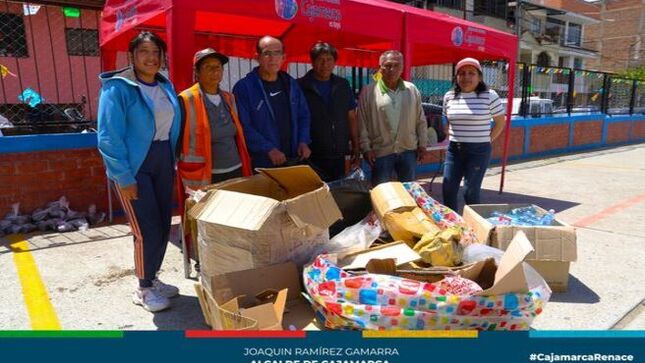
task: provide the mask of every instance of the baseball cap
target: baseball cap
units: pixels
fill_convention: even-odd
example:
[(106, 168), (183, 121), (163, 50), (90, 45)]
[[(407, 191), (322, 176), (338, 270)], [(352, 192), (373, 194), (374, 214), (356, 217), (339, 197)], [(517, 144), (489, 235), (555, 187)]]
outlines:
[(193, 59), (193, 64), (197, 69), (198, 64), (204, 59), (208, 57), (214, 57), (220, 60), (223, 65), (229, 62), (229, 58), (223, 54), (218, 52), (212, 48), (206, 48), (196, 52)]
[(472, 66), (479, 70), (479, 72), (482, 72), (482, 68), (478, 60), (473, 58), (468, 57), (463, 59), (458, 62), (455, 68), (455, 72), (458, 72), (460, 68), (467, 65)]

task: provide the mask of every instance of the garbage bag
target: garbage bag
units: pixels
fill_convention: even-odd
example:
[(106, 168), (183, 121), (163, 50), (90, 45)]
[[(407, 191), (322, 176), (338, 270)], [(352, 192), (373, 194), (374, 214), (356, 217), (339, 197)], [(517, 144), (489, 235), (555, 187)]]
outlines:
[(342, 231), (346, 228), (360, 222), (363, 219), (372, 211), (372, 206), (369, 191), (369, 183), (361, 169), (356, 169), (349, 173), (347, 177), (328, 183), (331, 193), (342, 214), (343, 218), (329, 227), (331, 238)]
[(341, 256), (364, 250), (370, 247), (379, 236), (383, 230), (377, 216), (373, 212), (358, 223), (352, 226), (348, 227), (325, 243), (319, 245), (312, 256), (317, 256), (321, 254), (334, 254)]
[(46, 209), (40, 209), (40, 208), (32, 212), (32, 221), (35, 222), (39, 222), (45, 220), (48, 216), (48, 210)]

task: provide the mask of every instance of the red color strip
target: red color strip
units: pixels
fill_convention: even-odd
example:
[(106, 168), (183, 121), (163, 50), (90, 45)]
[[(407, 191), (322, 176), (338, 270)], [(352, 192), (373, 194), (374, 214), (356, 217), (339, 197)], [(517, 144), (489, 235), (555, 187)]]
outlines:
[(574, 223), (574, 226), (581, 227), (586, 227), (598, 221), (618, 212), (645, 201), (645, 194), (643, 194), (621, 202), (617, 204), (607, 208), (593, 215), (585, 217), (581, 219)]
[(301, 331), (275, 330), (276, 331), (261, 330), (229, 331), (200, 330), (189, 330), (185, 331), (185, 338), (306, 338), (306, 331)]

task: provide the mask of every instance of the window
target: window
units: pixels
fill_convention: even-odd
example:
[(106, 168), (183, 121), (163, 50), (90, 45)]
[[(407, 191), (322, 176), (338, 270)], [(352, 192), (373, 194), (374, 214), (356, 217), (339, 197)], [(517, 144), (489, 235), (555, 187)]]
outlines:
[(541, 19), (540, 19), (536, 17), (528, 17), (527, 15), (526, 19), (527, 27), (530, 32), (534, 34), (540, 34), (541, 32)]
[(464, 1), (462, 0), (429, 0), (428, 3), (430, 5), (444, 7), (455, 9), (463, 10), (464, 8)]
[(98, 30), (92, 29), (68, 28), (65, 29), (68, 54), (74, 56), (99, 56)]
[(0, 13), (0, 56), (5, 57), (19, 57), (24, 58), (28, 57), (28, 49), (26, 41), (24, 21), (22, 15), (7, 13)]
[(545, 25), (545, 29), (544, 34), (552, 43), (559, 44), (561, 39), (562, 30), (565, 23), (557, 19), (547, 18)]
[(578, 57), (574, 58), (574, 68), (577, 69), (582, 69), (583, 67), (583, 59), (581, 58), (576, 58)]
[(579, 47), (581, 46), (581, 39), (582, 27), (580, 24), (570, 23), (568, 25), (567, 37), (565, 45), (571, 45)]
[(507, 0), (475, 0), (474, 5), (474, 15), (487, 15), (500, 18), (502, 19), (506, 19), (507, 13)]

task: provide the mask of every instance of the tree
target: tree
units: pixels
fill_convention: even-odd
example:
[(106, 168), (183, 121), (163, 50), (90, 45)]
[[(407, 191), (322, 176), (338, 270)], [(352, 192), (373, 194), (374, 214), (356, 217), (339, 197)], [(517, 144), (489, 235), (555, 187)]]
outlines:
[(628, 69), (623, 72), (619, 73), (620, 76), (632, 79), (637, 79), (643, 81), (645, 81), (645, 64), (637, 67), (632, 68)]

